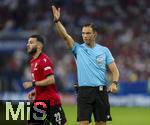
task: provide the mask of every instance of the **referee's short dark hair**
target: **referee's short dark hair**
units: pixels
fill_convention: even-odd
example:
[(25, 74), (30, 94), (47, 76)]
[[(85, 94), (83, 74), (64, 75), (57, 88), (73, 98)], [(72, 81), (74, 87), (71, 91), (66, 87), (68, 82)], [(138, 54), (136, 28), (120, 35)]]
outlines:
[(44, 38), (40, 35), (34, 34), (36, 35), (32, 35), (28, 38), (36, 38), (37, 40), (38, 41), (42, 43), (44, 46), (45, 43)]
[(92, 28), (95, 33), (96, 31), (97, 33), (98, 29), (95, 24), (91, 22), (92, 23), (87, 23), (82, 26), (85, 27), (91, 27)]

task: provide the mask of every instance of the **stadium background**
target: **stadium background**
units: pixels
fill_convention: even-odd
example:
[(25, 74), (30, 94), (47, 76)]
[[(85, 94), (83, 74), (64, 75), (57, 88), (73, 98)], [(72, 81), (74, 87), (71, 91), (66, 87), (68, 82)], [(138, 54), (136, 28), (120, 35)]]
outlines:
[[(119, 92), (114, 95), (110, 95), (110, 100), (112, 107), (113, 105), (112, 112), (115, 121), (109, 125), (120, 124), (118, 123), (125, 124), (127, 119), (132, 119), (127, 125), (136, 125), (141, 124), (146, 125), (150, 124), (148, 120), (148, 114), (150, 117), (150, 48), (150, 0), (55, 0), (53, 3), (61, 8), (61, 19), (67, 30), (77, 41), (82, 41), (81, 36), (81, 26), (87, 22), (93, 22), (99, 27), (99, 35), (97, 39), (97, 42), (108, 47), (114, 56), (120, 72), (120, 81)], [(56, 84), (60, 93), (68, 115), (70, 110), (72, 110), (76, 113), (75, 108), (76, 98), (73, 86), (72, 85), (76, 80), (76, 68), (74, 59), (69, 50), (67, 50), (65, 45), (56, 32), (51, 11), (51, 0), (0, 0), (0, 100), (13, 100), (26, 99), (26, 92), (22, 86), (23, 81), (29, 80), (31, 79), (29, 66), (28, 63), (28, 56), (25, 50), (28, 36), (38, 33), (44, 36), (46, 43), (45, 51), (53, 60), (55, 67)], [(72, 125), (76, 124), (75, 114), (71, 119), (75, 122), (69, 123)], [(121, 115), (124, 121), (121, 123), (120, 119)], [(112, 80), (109, 74), (108, 75), (108, 80)], [(126, 107), (133, 107), (131, 108), (124, 108)], [(133, 116), (129, 116), (132, 114), (133, 112)], [(70, 106), (65, 106), (69, 104)], [(114, 106), (119, 106), (118, 108)]]

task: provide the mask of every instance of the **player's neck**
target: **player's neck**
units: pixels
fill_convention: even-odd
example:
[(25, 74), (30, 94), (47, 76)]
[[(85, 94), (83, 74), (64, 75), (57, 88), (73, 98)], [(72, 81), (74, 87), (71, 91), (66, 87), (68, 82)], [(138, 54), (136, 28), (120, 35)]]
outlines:
[(43, 51), (37, 51), (33, 56), (34, 59), (38, 58), (39, 56), (42, 52)]

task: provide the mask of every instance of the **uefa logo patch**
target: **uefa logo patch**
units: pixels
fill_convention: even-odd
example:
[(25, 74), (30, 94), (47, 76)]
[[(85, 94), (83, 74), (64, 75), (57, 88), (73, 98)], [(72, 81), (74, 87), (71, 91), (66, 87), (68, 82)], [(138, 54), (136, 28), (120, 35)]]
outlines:
[(100, 66), (102, 66), (104, 64), (104, 60), (103, 56), (99, 55), (96, 57), (96, 63)]

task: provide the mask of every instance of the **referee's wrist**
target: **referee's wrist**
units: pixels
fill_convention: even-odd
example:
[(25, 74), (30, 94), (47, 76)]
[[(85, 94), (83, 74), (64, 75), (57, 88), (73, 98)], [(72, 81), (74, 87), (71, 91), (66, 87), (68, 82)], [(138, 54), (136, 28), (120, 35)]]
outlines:
[(60, 18), (56, 19), (55, 18), (53, 22), (55, 23), (58, 23), (60, 20)]
[(117, 82), (119, 81), (112, 81), (112, 83), (114, 83), (117, 87), (119, 83)]

